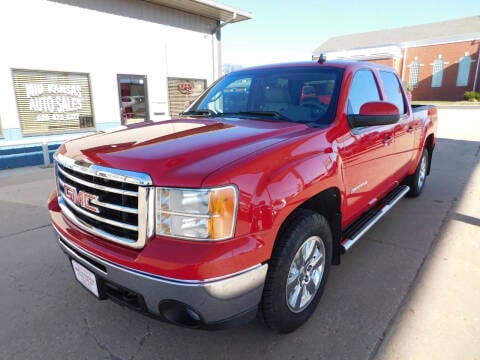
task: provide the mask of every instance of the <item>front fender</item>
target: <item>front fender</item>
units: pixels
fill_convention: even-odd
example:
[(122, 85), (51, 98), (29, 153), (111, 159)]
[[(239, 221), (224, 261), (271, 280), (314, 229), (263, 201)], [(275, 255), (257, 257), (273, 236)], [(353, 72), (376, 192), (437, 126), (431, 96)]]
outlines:
[[(284, 165), (271, 174), (265, 181), (265, 189), (269, 196), (271, 203), (271, 210), (268, 215), (272, 217), (268, 220), (272, 225), (272, 230), (275, 234), (276, 239), (280, 227), (292, 212), (307, 201), (325, 190), (330, 188), (337, 187), (341, 182), (341, 175), (338, 164), (338, 158), (336, 154), (330, 153), (313, 154), (306, 157)], [(273, 242), (270, 249), (271, 252), (273, 246)]]

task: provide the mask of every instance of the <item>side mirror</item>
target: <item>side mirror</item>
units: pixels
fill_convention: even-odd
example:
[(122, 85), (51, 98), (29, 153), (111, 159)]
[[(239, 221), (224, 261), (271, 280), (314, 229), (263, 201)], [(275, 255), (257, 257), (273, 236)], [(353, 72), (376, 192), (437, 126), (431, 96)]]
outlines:
[(360, 108), (359, 114), (348, 115), (348, 120), (352, 128), (370, 126), (383, 125), (387, 125), (396, 123), (400, 118), (399, 109), (393, 104), (388, 102), (380, 101), (376, 101), (374, 102), (370, 102), (363, 104)]

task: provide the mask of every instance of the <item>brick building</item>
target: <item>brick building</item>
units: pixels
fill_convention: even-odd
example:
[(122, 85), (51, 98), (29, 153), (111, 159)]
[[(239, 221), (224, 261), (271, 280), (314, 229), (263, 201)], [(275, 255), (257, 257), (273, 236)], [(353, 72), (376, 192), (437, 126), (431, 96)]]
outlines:
[(391, 66), (395, 68), (404, 82), (410, 84), (413, 88), (412, 94), (414, 100), (462, 100), (466, 91), (480, 91), (480, 72), (479, 68), (480, 40), (480, 15), (466, 18), (414, 26), (334, 37), (325, 42), (313, 51), (313, 58), (317, 59), (322, 52), (329, 59), (350, 59), (370, 61)]

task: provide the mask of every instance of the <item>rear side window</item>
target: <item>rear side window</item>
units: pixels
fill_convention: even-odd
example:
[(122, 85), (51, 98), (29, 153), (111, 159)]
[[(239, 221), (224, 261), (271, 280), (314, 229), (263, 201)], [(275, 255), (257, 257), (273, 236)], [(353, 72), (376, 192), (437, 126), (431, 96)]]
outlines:
[(379, 101), (380, 97), (377, 85), (374, 76), (370, 70), (358, 70), (355, 74), (351, 84), (349, 93), (347, 114), (350, 115), (355, 114), (359, 114), (360, 108), (364, 103), (375, 101)]
[(394, 73), (384, 71), (380, 71), (380, 76), (382, 80), (384, 89), (386, 93), (386, 98), (385, 100), (396, 105), (399, 110), (399, 114), (406, 114), (406, 108), (400, 83), (397, 77)]

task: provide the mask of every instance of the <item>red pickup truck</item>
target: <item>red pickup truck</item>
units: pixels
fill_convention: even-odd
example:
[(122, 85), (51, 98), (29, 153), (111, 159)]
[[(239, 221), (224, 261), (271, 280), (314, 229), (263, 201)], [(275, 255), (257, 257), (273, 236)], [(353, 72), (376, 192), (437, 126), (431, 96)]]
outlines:
[(163, 122), (136, 124), (67, 142), (55, 154), (56, 187), (49, 198), (48, 209), (60, 247), (67, 255), (77, 279), (99, 299), (107, 298), (167, 321), (185, 326), (214, 328), (247, 320), (259, 314), (270, 328), (280, 332), (292, 331), (306, 321), (316, 308), (327, 280), (330, 266), (339, 264), (341, 256), (404, 195), (418, 196), (424, 187), (434, 151), (437, 110), (431, 106), (412, 108), (399, 79), (392, 68), (363, 62), (339, 62), (321, 61), (264, 66), (240, 70), (218, 80), (177, 119)]

